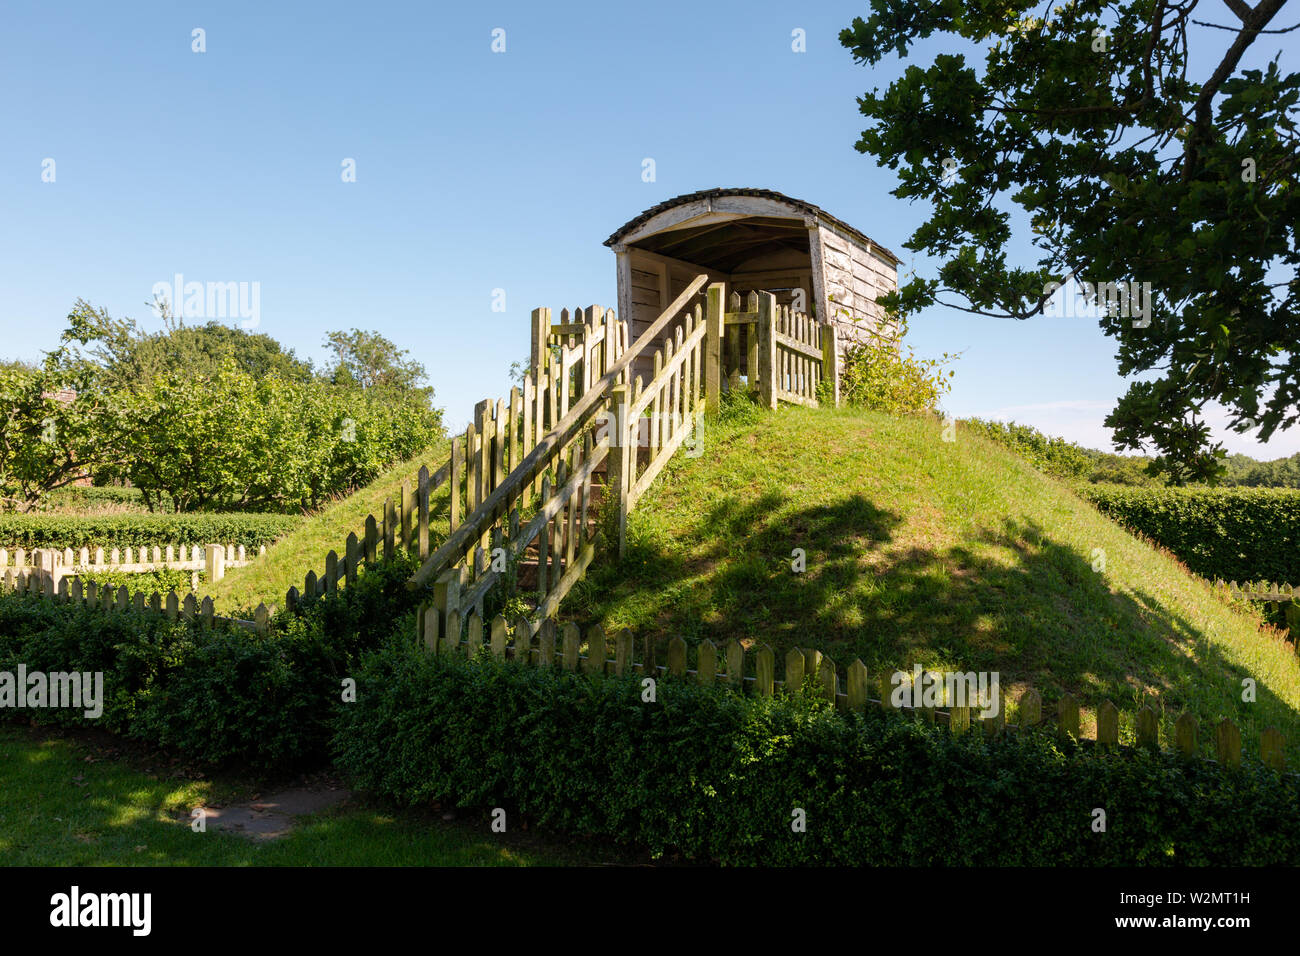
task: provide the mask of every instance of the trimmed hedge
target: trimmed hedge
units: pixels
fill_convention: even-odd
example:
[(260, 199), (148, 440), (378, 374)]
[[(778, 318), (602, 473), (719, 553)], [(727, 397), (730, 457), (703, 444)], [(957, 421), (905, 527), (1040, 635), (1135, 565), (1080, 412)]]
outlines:
[(414, 617), (406, 614), (414, 598), (405, 586), (415, 564), (405, 558), (363, 569), (356, 584), (331, 596), (306, 602), (301, 614), (275, 616), (266, 636), (222, 625), (209, 630), (199, 621), (168, 621), (165, 616), (74, 607), (23, 594), (0, 594), (0, 671), (15, 672), (20, 662), (31, 672), (87, 671), (104, 673), (104, 711), (98, 719), (86, 719), (82, 710), (54, 709), (2, 710), (0, 717), (60, 726), (94, 726), (172, 750), (196, 762), (210, 764), (238, 763), (276, 771), (325, 760), (345, 677), (350, 676), (362, 650), (375, 648), (404, 614), (411, 619), (407, 631), (414, 632)]
[[(1300, 781), (1250, 762), (1238, 773), (1164, 752), (1130, 751), (1112, 754), (1043, 733), (986, 738), (977, 733), (954, 737), (947, 730), (887, 713), (845, 714), (812, 697), (761, 699), (672, 680), (659, 681), (657, 704), (642, 703), (640, 679), (596, 679), (552, 669), (525, 668), (482, 655), (471, 663), (413, 654), (404, 638), (367, 657), (358, 678), (358, 702), (341, 709), (333, 745), (337, 764), (363, 787), (409, 804), (435, 800), (464, 807), (503, 807), (512, 821), (525, 817), (560, 829), (602, 836), (724, 864), (969, 865), (1145, 864), (1212, 865), (1300, 863)], [(1092, 832), (1093, 809), (1106, 810), (1107, 832)], [(792, 811), (806, 812), (807, 832), (792, 832)]]
[(244, 545), (247, 549), (269, 544), (298, 526), (298, 519), (292, 516), (254, 513), (212, 514), (124, 514), (97, 516), (47, 515), (0, 515), (0, 547), (32, 549), (42, 547), (66, 548), (163, 547), (167, 545), (200, 546), (214, 543)]
[(1130, 529), (1142, 533), (1170, 550), (1200, 576), (1243, 582), (1263, 580), (1300, 585), (1300, 490), (1271, 488), (1134, 488), (1093, 486), (1078, 489), (1081, 494), (1109, 516)]

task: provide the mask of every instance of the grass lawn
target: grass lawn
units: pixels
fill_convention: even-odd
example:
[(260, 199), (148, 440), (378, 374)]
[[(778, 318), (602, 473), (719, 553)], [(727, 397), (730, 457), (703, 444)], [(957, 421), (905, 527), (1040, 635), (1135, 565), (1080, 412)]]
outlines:
[(0, 860), (9, 865), (190, 865), (379, 866), (402, 865), (477, 866), (568, 865), (629, 861), (608, 850), (579, 843), (571, 846), (525, 833), (492, 834), (485, 815), (446, 823), (435, 813), (382, 808), (355, 800), (301, 819), (287, 836), (264, 843), (209, 828), (207, 833), (194, 833), (187, 822), (191, 807), (223, 803), (254, 795), (245, 782), (199, 779), (175, 772), (159, 754), (127, 754), (106, 750), (103, 740), (56, 735), (13, 724), (0, 724)]
[[(1197, 716), (1207, 753), (1214, 721), (1229, 716), (1240, 725), (1247, 748), (1257, 752), (1258, 731), (1274, 724), (1286, 735), (1291, 765), (1300, 762), (1300, 661), (1293, 646), (1261, 626), (1257, 614), (1227, 606), (1171, 557), (1136, 539), (1059, 483), (987, 440), (959, 431), (954, 442), (944, 442), (936, 419), (903, 418), (856, 410), (793, 409), (710, 426), (701, 458), (676, 458), (631, 515), (626, 559), (598, 563), (565, 601), (565, 618), (662, 636), (769, 643), (781, 658), (790, 647), (817, 647), (836, 661), (840, 674), (858, 657), (872, 674), (913, 667), (1000, 672), (1003, 687), (1014, 696), (1030, 685), (1043, 693), (1045, 715), (1067, 689), (1090, 708), (1109, 698), (1121, 709), (1121, 734), (1133, 740), (1133, 712), (1144, 703), (1157, 708), (1165, 735), (1184, 708)], [(1257, 681), (1257, 702), (1241, 701), (1243, 678)], [(795, 548), (806, 551), (806, 572), (791, 569)]]
[[(261, 603), (271, 607), (283, 607), (288, 588), (296, 586), (302, 592), (307, 571), (323, 574), (326, 556), (332, 549), (342, 558), (345, 554), (347, 536), (353, 532), (362, 537), (367, 516), (374, 515), (382, 530), (383, 504), (391, 496), (398, 503), (402, 483), (409, 480), (414, 493), (418, 469), (425, 464), (432, 474), (447, 461), (450, 443), (442, 441), (408, 461), (392, 466), (366, 487), (302, 519), (299, 526), (278, 541), (266, 554), (247, 566), (229, 570), (221, 581), (210, 587), (203, 587), (201, 596), (211, 596), (218, 612), (228, 614), (243, 611), (251, 618), (251, 610)], [(445, 485), (430, 495), (430, 537), (434, 547), (446, 537), (447, 491)]]

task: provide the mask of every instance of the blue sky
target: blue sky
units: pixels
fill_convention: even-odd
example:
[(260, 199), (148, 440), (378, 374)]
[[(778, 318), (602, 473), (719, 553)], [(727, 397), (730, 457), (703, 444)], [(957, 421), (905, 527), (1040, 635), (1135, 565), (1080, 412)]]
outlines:
[[(651, 204), (685, 192), (719, 185), (767, 187), (816, 203), (912, 261), (901, 244), (927, 211), (892, 197), (893, 175), (853, 148), (863, 124), (854, 98), (898, 74), (897, 60), (874, 70), (854, 64), (836, 36), (868, 4), (833, 0), (810, 7), (786, 2), (534, 3), (32, 3), (7, 0), (0, 34), (0, 356), (32, 359), (53, 346), (78, 296), (152, 329), (160, 325), (146, 304), (160, 281), (257, 282), (261, 293), (259, 329), (318, 362), (326, 330), (378, 329), (426, 365), (451, 425), (467, 421), (475, 401), (507, 392), (509, 364), (527, 356), (531, 308), (615, 303), (614, 256), (601, 242), (618, 226)], [(1101, 420), (1125, 385), (1115, 372), (1114, 346), (1087, 317), (1012, 323), (936, 308), (912, 321), (909, 342), (922, 355), (961, 351), (949, 412), (1015, 419), (1096, 447), (1110, 447)], [(1300, 451), (1300, 428), (1262, 445), (1233, 436), (1228, 448), (1271, 458)], [(914, 46), (911, 62), (927, 64), (938, 43)], [(806, 32), (806, 53), (791, 51), (794, 29)], [(643, 159), (655, 159), (656, 181), (642, 181)], [(493, 30), (505, 30), (505, 53), (493, 53)], [(192, 51), (195, 28), (205, 31), (206, 53)], [(356, 182), (343, 182), (343, 162), (355, 160)], [(41, 181), (46, 159), (54, 159), (55, 182)], [(505, 292), (505, 312), (492, 310), (497, 288)]]

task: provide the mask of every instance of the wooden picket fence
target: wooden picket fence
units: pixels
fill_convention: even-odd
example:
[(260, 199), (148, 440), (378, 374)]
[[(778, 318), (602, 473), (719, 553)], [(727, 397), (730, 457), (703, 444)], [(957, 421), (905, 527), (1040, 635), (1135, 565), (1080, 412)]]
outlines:
[(339, 588), (354, 585), (362, 564), (392, 557), (401, 549), (417, 554), (422, 561), (429, 556), (431, 537), (431, 495), (454, 477), (454, 458), (450, 459), (433, 473), (423, 464), (415, 476), (414, 484), (409, 480), (403, 482), (397, 498), (390, 497), (385, 500), (380, 516), (367, 515), (361, 534), (350, 533), (340, 551), (331, 550), (324, 557), (323, 568), (319, 575), (314, 569), (306, 572), (302, 589), (292, 586), (285, 595), (285, 610), (295, 612), (307, 601), (335, 593)]
[[(982, 719), (970, 706), (895, 708), (891, 702), (893, 670), (871, 676), (861, 661), (855, 658), (841, 677), (833, 660), (817, 650), (793, 648), (784, 656), (783, 679), (777, 679), (777, 656), (766, 643), (748, 650), (736, 640), (719, 648), (706, 638), (694, 648), (695, 667), (688, 667), (691, 651), (681, 636), (669, 640), (662, 665), (654, 640), (642, 640), (640, 657), (632, 631), (623, 629), (611, 640), (600, 625), (589, 626), (584, 637), (578, 625), (545, 620), (536, 631), (527, 620), (517, 621), (512, 631), (500, 614), (486, 624), (476, 613), (469, 614), (464, 641), (456, 618), (450, 628), (441, 628), (437, 608), (430, 607), (417, 636), (425, 650), (442, 657), (474, 657), (484, 648), (497, 659), (594, 675), (634, 675), (689, 680), (708, 686), (725, 685), (737, 692), (767, 697), (812, 683), (816, 693), (845, 711), (863, 712), (869, 708), (904, 711), (919, 719), (946, 727), (954, 734), (969, 733), (975, 724), (985, 735), (1051, 730), (1109, 749), (1120, 749), (1120, 710), (1108, 700), (1096, 708), (1096, 731), (1092, 739), (1081, 736), (1081, 708), (1076, 698), (1067, 693), (1057, 703), (1054, 722), (1044, 720), (1041, 694), (1031, 687), (1017, 701), (1017, 723), (1006, 721), (1008, 697), (1003, 691), (997, 715)], [(1182, 713), (1173, 724), (1172, 740), (1161, 742), (1159, 717), (1150, 706), (1142, 706), (1134, 716), (1136, 747), (1174, 750), (1188, 758), (1201, 757), (1199, 721), (1189, 713)], [(1242, 766), (1242, 735), (1235, 721), (1225, 718), (1211, 728), (1214, 759), (1226, 767)], [(1258, 751), (1261, 763), (1279, 772), (1287, 772), (1285, 737), (1271, 726), (1260, 733)]]
[[(453, 441), (452, 533), (412, 578), (410, 587), (425, 590), (445, 629), (452, 614), (460, 621), (474, 608), (482, 612), (484, 598), (495, 585), (517, 575), (522, 564), (535, 568), (536, 613), (529, 619), (535, 630), (586, 571), (595, 553), (595, 481), (609, 453), (611, 439), (607, 423), (613, 386), (628, 383), (631, 365), (689, 305), (708, 280), (699, 275), (632, 346), (627, 346), (627, 326), (611, 312), (594, 306), (552, 324), (550, 310), (538, 309), (533, 314), (531, 365), (522, 390), (512, 390), (509, 402), (481, 402), (465, 438)], [(463, 499), (466, 515), (461, 521), (457, 506)]]
[[(1215, 588), (1224, 596), (1231, 600), (1243, 600), (1265, 603), (1271, 611), (1280, 613), (1290, 634), (1294, 637), (1300, 634), (1300, 600), (1293, 585), (1273, 582), (1247, 582), (1239, 585), (1236, 581), (1228, 582), (1218, 579), (1214, 583)], [(1296, 648), (1300, 653), (1300, 640), (1296, 640)]]
[(1226, 590), (1230, 598), (1236, 599), (1277, 603), (1297, 603), (1297, 596), (1293, 585), (1273, 582), (1247, 582), (1240, 584), (1235, 581), (1227, 582), (1217, 578), (1214, 583), (1216, 587)]
[[(536, 606), (527, 621), (535, 635), (596, 558), (597, 512), (606, 501), (614, 506), (618, 552), (624, 549), (627, 516), (706, 413), (715, 415), (728, 380), (724, 357), (743, 329), (753, 332), (753, 367), (763, 401), (814, 404), (826, 361), (835, 363), (834, 331), (778, 306), (770, 293), (750, 293), (743, 313), (738, 295), (727, 296), (724, 282), (707, 286), (707, 307), (699, 301), (709, 279), (699, 274), (633, 344), (627, 326), (613, 311), (594, 306), (562, 312), (556, 324), (549, 309), (533, 310), (530, 369), (508, 398), (481, 401), (464, 433), (452, 437), (448, 458), (434, 473), (422, 466), (413, 486), (404, 482), (399, 499), (386, 501), (380, 516), (368, 515), (362, 531), (325, 556), (323, 570), (311, 569), (285, 596), (285, 610), (354, 583), (361, 564), (408, 548), (422, 561), (409, 586), (424, 590), (439, 619), (439, 633), (485, 608), (485, 597), (498, 584), (517, 584), (521, 567), (535, 576), (526, 593)], [(447, 536), (430, 529), (430, 494), (448, 485)], [(152, 569), (129, 551), (120, 565), (115, 551), (104, 567)], [(164, 567), (204, 567), (201, 555), (182, 565), (168, 550)], [(633, 365), (654, 365), (649, 382), (633, 374)], [(246, 562), (242, 554), (224, 556), (227, 567)], [(145, 607), (168, 601), (144, 598)], [(429, 615), (421, 611), (421, 632)]]
[(830, 388), (834, 404), (839, 405), (838, 340), (836, 326), (823, 323), (786, 305), (779, 306), (771, 293), (749, 292), (743, 305), (739, 294), (731, 293), (724, 321), (724, 338), (721, 353), (725, 382), (729, 390), (740, 388), (742, 368), (764, 407), (776, 408), (780, 401), (817, 408), (819, 387), (824, 380)]
[(212, 599), (206, 596), (200, 602), (192, 592), (181, 598), (172, 590), (164, 596), (159, 592), (132, 591), (124, 585), (115, 588), (111, 586), (100, 587), (93, 581), (84, 583), (79, 578), (65, 576), (55, 580), (52, 576), (35, 570), (16, 577), (12, 568), (3, 581), (0, 592), (9, 591), (41, 597), (48, 600), (92, 609), (162, 615), (170, 619), (198, 620), (210, 627), (216, 624), (225, 624), (264, 634), (269, 629), (270, 611), (264, 603), (257, 608), (252, 621), (215, 615)]

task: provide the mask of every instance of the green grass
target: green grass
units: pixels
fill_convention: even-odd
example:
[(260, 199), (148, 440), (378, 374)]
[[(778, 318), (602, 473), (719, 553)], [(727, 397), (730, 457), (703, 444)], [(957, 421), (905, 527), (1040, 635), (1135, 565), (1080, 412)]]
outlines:
[(197, 834), (189, 827), (189, 811), (196, 806), (250, 796), (237, 785), (171, 773), (162, 756), (126, 757), (106, 755), (101, 747), (12, 725), (0, 725), (0, 858), (6, 865), (191, 865), (376, 866), (409, 865), (480, 866), (552, 865), (606, 861), (612, 854), (580, 846), (569, 847), (520, 833), (492, 834), (486, 817), (448, 823), (426, 812), (346, 804), (302, 818), (286, 837), (264, 843), (213, 829)]
[[(228, 570), (223, 580), (203, 589), (203, 595), (212, 597), (217, 611), (223, 613), (250, 611), (262, 602), (271, 607), (283, 607), (288, 588), (296, 586), (302, 592), (307, 571), (323, 574), (326, 556), (331, 549), (343, 558), (348, 534), (355, 533), (362, 538), (366, 517), (373, 514), (382, 523), (384, 501), (390, 497), (399, 502), (402, 482), (410, 480), (413, 492), (420, 465), (427, 465), (432, 474), (445, 462), (449, 453), (449, 443), (443, 440), (408, 461), (393, 465), (370, 484), (351, 495), (340, 499), (303, 519), (293, 531), (282, 538), (264, 555), (245, 567)], [(447, 513), (446, 484), (431, 495), (431, 539), (435, 545), (446, 535), (445, 522), (433, 521)]]
[[(1253, 752), (1261, 729), (1274, 724), (1287, 736), (1290, 761), (1300, 760), (1300, 659), (1276, 631), (1262, 630), (1256, 613), (1227, 606), (1172, 557), (1133, 537), (1059, 483), (986, 439), (958, 430), (956, 442), (943, 442), (940, 421), (860, 411), (788, 408), (750, 420), (725, 421), (706, 430), (702, 458), (677, 458), (631, 515), (625, 561), (599, 562), (565, 602), (565, 617), (662, 637), (769, 643), (781, 658), (791, 646), (819, 648), (843, 670), (856, 656), (872, 674), (913, 667), (1000, 672), (1003, 687), (1014, 697), (1031, 685), (1043, 693), (1046, 714), (1066, 690), (1090, 708), (1109, 698), (1121, 709), (1121, 733), (1132, 740), (1134, 710), (1146, 703), (1158, 709), (1165, 734), (1184, 708), (1201, 721), (1203, 746), (1212, 739), (1212, 722), (1231, 716)], [(1257, 702), (1241, 701), (1243, 678), (1257, 680)], [(806, 550), (807, 571), (792, 571), (792, 551)], [(1092, 569), (1104, 551), (1105, 571)]]

